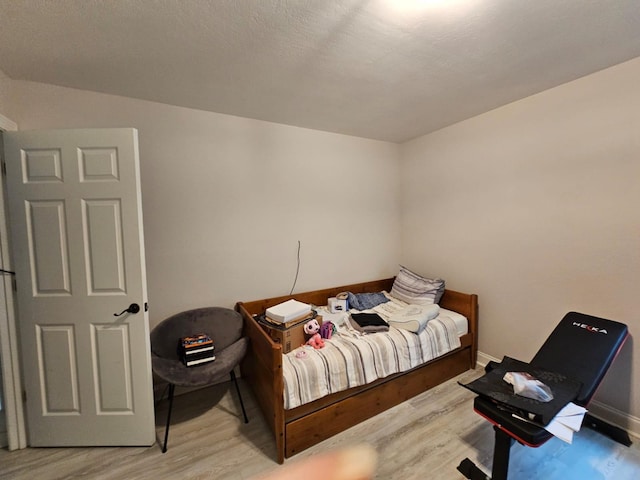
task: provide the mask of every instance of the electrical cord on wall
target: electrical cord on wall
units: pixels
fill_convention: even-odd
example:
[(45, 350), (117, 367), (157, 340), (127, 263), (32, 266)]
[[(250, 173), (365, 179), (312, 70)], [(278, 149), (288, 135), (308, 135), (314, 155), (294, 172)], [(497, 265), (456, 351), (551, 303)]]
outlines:
[(297, 282), (300, 266), (300, 255), (301, 243), (299, 239), (298, 241), (297, 256), (297, 265), (295, 277), (293, 285), (289, 294), (291, 296), (295, 288)]

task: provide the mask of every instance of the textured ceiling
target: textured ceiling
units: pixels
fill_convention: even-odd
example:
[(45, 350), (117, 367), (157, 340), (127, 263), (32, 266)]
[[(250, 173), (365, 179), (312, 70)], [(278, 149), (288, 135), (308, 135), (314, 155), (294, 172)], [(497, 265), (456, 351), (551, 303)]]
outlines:
[(10, 78), (48, 83), (376, 139), (401, 142), (627, 60), (640, 56), (640, 0), (237, 0), (1, 0), (0, 5), (0, 69)]

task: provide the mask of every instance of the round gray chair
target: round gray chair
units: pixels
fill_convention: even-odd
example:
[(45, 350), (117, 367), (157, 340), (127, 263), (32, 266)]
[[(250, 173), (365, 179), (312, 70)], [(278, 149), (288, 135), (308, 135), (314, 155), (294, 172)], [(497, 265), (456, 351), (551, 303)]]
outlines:
[[(235, 385), (245, 423), (249, 423), (234, 370), (246, 353), (249, 341), (247, 337), (242, 337), (243, 320), (240, 314), (233, 310), (220, 307), (207, 307), (182, 312), (165, 319), (151, 331), (151, 352), (153, 372), (161, 379), (167, 382), (169, 391), (168, 399), (169, 403), (164, 441), (162, 452), (166, 452), (175, 387), (198, 387), (212, 385), (226, 380), (229, 375)], [(181, 338), (204, 332), (213, 339), (215, 360), (200, 365), (187, 367), (180, 358), (178, 345)]]

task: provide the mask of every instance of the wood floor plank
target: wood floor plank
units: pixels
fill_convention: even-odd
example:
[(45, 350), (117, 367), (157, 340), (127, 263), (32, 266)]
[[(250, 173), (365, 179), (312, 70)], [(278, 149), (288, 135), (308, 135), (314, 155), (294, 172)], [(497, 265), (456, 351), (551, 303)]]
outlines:
[[(135, 447), (81, 448), (36, 448), (10, 452), (0, 449), (0, 479), (25, 480), (89, 479), (104, 480), (138, 479), (143, 480), (208, 479), (232, 479), (247, 480), (258, 474), (277, 469), (275, 443), (250, 391), (241, 379), (241, 387), (250, 422), (244, 425), (234, 389), (227, 383), (179, 396), (175, 400), (168, 452), (162, 455), (158, 444), (148, 448)], [(457, 381), (468, 382), (481, 373), (470, 371), (331, 438), (287, 460), (285, 464), (328, 450), (366, 441), (379, 451), (379, 464), (375, 479), (422, 480), (458, 480), (463, 478), (455, 468), (466, 456), (489, 473), (493, 451), (493, 429), (472, 408), (473, 394), (458, 385)], [(510, 479), (579, 480), (591, 479), (628, 480), (640, 478), (640, 440), (634, 438), (634, 446), (627, 448), (585, 427), (576, 436), (572, 446), (554, 438), (538, 449), (514, 445), (511, 452)], [(163, 401), (157, 412), (157, 439), (163, 437), (166, 408)]]

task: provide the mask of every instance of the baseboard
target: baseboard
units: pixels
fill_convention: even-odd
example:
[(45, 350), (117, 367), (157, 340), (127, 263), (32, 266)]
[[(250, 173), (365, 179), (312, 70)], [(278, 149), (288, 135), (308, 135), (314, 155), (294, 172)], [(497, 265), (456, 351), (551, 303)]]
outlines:
[[(636, 417), (594, 400), (589, 404), (589, 411), (592, 415), (625, 431), (630, 435), (636, 438), (636, 440), (640, 440), (640, 418)], [(477, 367), (483, 368), (491, 361), (500, 362), (501, 360), (479, 351), (477, 355)]]
[(477, 354), (477, 362), (476, 367), (480, 367), (483, 368), (491, 361), (498, 362), (498, 364), (501, 360), (486, 354), (482, 352), (478, 351)]
[(636, 417), (594, 400), (589, 404), (589, 411), (592, 415), (625, 431), (631, 436), (635, 437), (635, 441), (640, 441), (640, 418)]

